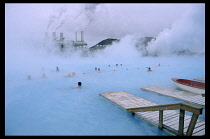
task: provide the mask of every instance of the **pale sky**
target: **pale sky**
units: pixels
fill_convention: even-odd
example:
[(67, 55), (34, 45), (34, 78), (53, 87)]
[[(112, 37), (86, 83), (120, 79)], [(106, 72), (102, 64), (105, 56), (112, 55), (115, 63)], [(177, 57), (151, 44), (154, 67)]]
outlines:
[(131, 4), (127, 3), (123, 4), (116, 3), (116, 4), (111, 3), (101, 4), (81, 4), (83, 3), (75, 4), (67, 4), (69, 3), (61, 4), (29, 4), (5, 3), (5, 18), (6, 34), (6, 38), (17, 39), (21, 38), (26, 40), (29, 38), (34, 40), (39, 39), (44, 36), (44, 33), (47, 32), (51, 35), (55, 30), (58, 37), (60, 32), (64, 32), (64, 37), (68, 40), (75, 40), (74, 35), (75, 31), (84, 31), (84, 38), (87, 43), (89, 47), (95, 44), (104, 39), (109, 38), (113, 38), (120, 39), (128, 34), (138, 34), (142, 36), (148, 36), (157, 37), (159, 33), (165, 29), (169, 29), (178, 21), (188, 12), (194, 7), (201, 7), (204, 11), (205, 6), (204, 4), (182, 3), (170, 3), (166, 4), (162, 3), (145, 4), (137, 3)]

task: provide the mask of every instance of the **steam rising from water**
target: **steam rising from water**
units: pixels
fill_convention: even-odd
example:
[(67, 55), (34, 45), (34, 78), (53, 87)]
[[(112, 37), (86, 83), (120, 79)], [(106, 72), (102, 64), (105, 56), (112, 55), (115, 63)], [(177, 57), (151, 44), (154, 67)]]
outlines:
[(181, 50), (185, 50), (187, 49), (193, 52), (201, 52), (199, 53), (205, 52), (204, 47), (205, 49), (205, 35), (204, 37), (205, 31), (205, 20), (204, 7), (201, 5), (197, 6), (193, 6), (178, 20), (173, 24), (171, 29), (166, 29), (159, 33), (156, 40), (150, 43), (148, 50), (151, 54), (165, 54), (170, 55), (172, 51)]
[[(6, 30), (5, 34), (6, 50), (6, 65), (15, 66), (20, 65), (30, 69), (37, 65), (45, 65), (50, 62), (54, 62), (55, 65), (60, 63), (65, 58), (72, 62), (97, 61), (126, 61), (140, 59), (146, 51), (149, 56), (168, 56), (172, 55), (174, 51), (187, 50), (200, 53), (205, 52), (204, 47), (205, 49), (205, 9), (204, 4), (6, 4), (5, 13), (5, 17)], [(80, 52), (73, 52), (69, 50), (61, 53), (58, 48), (49, 43), (49, 44), (43, 47), (44, 38), (44, 34), (46, 31), (50, 34), (56, 30), (57, 36), (63, 31), (65, 39), (70, 40), (74, 40), (74, 32), (83, 30), (85, 35), (85, 40), (88, 44), (88, 48), (92, 46), (104, 39), (109, 38), (120, 39), (120, 43), (116, 43), (102, 51), (88, 57), (81, 57)], [(146, 36), (156, 37), (156, 39), (150, 42), (146, 48), (137, 50), (135, 45), (139, 45), (139, 39)], [(143, 48), (145, 46), (139, 46)]]
[[(157, 133), (162, 136), (162, 131), (152, 130), (148, 124), (139, 123), (139, 119), (133, 118), (130, 114), (122, 116), (121, 112), (116, 112), (117, 108), (113, 110), (113, 105), (107, 106), (99, 96), (98, 93), (122, 90), (152, 101), (162, 104), (178, 101), (168, 97), (159, 99), (156, 93), (143, 92), (138, 89), (141, 87), (155, 85), (173, 87), (169, 80), (172, 77), (193, 79), (205, 76), (203, 57), (178, 57), (173, 58), (174, 51), (184, 50), (188, 49), (193, 52), (205, 52), (204, 48), (205, 44), (204, 31), (205, 26), (204, 21), (204, 4), (5, 4), (5, 76), (5, 105), (6, 111), (5, 130), (5, 134), (10, 135), (18, 135), (22, 134), (29, 135), (41, 134), (52, 135), (79, 135), (83, 134), (92, 135), (97, 134), (101, 135), (106, 134), (110, 135), (115, 134), (148, 134), (152, 135)], [(54, 31), (59, 38), (59, 33), (63, 32), (66, 40), (74, 40), (74, 33), (82, 30), (86, 36), (84, 36), (89, 48), (102, 40), (109, 38), (120, 39), (120, 42), (115, 42), (110, 46), (102, 50), (82, 56), (83, 50), (64, 49), (63, 51), (51, 41), (45, 41), (45, 31), (51, 38)], [(145, 47), (141, 40), (146, 36), (155, 38)], [(84, 88), (71, 88), (79, 81), (83, 82)], [(76, 72), (76, 76), (69, 78), (63, 77), (69, 73)], [(99, 129), (98, 125), (104, 122), (104, 118), (110, 120)], [(146, 72), (146, 66), (151, 66), (153, 72)], [(116, 114), (109, 117), (102, 117), (108, 113), (114, 113)], [(101, 72), (95, 72), (94, 67), (101, 68)], [(115, 118), (120, 115), (117, 121), (113, 123), (113, 117)], [(55, 72), (57, 65), (60, 69), (60, 72)], [(47, 77), (46, 79), (41, 78), (44, 72)], [(28, 75), (31, 75), (32, 81), (27, 80)], [(123, 64), (123, 66), (115, 66), (115, 64)], [(203, 116), (205, 120), (205, 110)], [(132, 126), (132, 130), (127, 125)], [(160, 62), (161, 66), (157, 66)], [(82, 126), (84, 130), (80, 130)]]

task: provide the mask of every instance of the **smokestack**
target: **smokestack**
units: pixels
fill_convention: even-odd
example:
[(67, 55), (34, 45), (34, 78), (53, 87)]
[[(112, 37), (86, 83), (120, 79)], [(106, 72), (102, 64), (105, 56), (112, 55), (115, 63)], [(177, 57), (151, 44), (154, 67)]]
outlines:
[(75, 32), (75, 41), (77, 41), (77, 32)]
[(52, 39), (55, 40), (56, 40), (56, 32), (53, 32), (52, 35)]
[(81, 31), (81, 41), (83, 41), (83, 31)]
[(84, 33), (82, 33), (82, 38), (84, 42)]
[(60, 36), (60, 40), (62, 41), (64, 39), (63, 34), (61, 31)]

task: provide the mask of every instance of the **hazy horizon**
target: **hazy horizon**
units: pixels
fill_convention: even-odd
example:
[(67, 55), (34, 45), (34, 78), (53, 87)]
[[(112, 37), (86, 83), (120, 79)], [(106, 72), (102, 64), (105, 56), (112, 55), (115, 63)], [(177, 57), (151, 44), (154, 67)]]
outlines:
[(155, 37), (156, 39), (148, 44), (146, 50), (150, 56), (171, 56), (173, 51), (186, 50), (199, 53), (205, 53), (205, 4), (183, 3), (185, 4), (175, 3), (171, 4), (167, 3), (154, 3), (150, 4), (146, 3), (126, 4), (113, 4), (109, 3), (105, 4), (92, 4), (88, 3), (72, 4), (29, 4), (5, 3), (5, 44), (6, 62), (14, 66), (13, 62), (25, 63), (35, 65), (34, 63), (40, 64), (44, 61), (48, 62), (53, 59), (57, 59), (57, 56), (61, 56), (65, 58), (71, 58), (75, 61), (81, 58), (79, 53), (73, 53), (69, 51), (62, 53), (51, 44), (47, 47), (43, 46), (45, 32), (51, 33), (55, 31), (58, 38), (60, 32), (63, 32), (66, 40), (74, 40), (75, 32), (83, 30), (84, 34), (84, 40), (88, 43), (88, 47), (92, 46), (104, 39), (109, 38), (121, 39), (119, 43), (105, 49), (103, 52), (95, 54), (96, 59), (103, 62), (104, 58), (112, 60), (116, 59), (129, 60), (138, 59), (143, 55), (144, 51), (143, 49), (137, 52), (136, 46), (139, 42), (139, 38), (147, 36)]
[[(167, 3), (151, 3), (153, 4), (145, 3), (137, 3), (133, 4), (129, 3), (128, 4), (120, 3), (113, 4), (111, 3), (101, 4), (83, 3), (75, 4), (69, 3), (71, 4), (41, 4), (37, 3), (33, 4), (19, 4), (5, 3), (5, 10), (6, 36), (20, 39), (18, 37), (27, 39), (32, 37), (35, 39), (39, 39), (43, 37), (45, 32), (50, 32), (48, 33), (56, 32), (58, 37), (60, 32), (64, 32), (64, 37), (69, 40), (74, 40), (74, 32), (83, 30), (85, 40), (88, 44), (89, 47), (94, 45), (100, 41), (107, 38), (111, 38), (120, 39), (128, 35), (138, 34), (144, 36), (158, 37), (158, 35), (166, 29), (173, 30), (173, 27), (184, 18), (188, 18), (193, 12), (198, 12), (196, 16), (193, 17), (195, 22), (197, 19), (202, 20), (204, 12), (204, 4), (183, 3), (173, 3), (175, 4)], [(7, 36), (7, 32), (9, 34), (14, 34), (12, 35)], [(16, 33), (19, 36), (15, 36)], [(199, 22), (204, 22), (202, 21), (196, 21)], [(204, 26), (200, 24), (201, 27)]]

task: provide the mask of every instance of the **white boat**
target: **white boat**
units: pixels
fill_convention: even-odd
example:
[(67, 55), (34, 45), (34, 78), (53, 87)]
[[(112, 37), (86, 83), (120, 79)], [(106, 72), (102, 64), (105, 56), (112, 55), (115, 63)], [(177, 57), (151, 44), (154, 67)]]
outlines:
[(192, 80), (182, 79), (172, 78), (172, 81), (173, 79), (175, 85), (179, 88), (185, 91), (191, 92), (196, 94), (205, 95), (205, 83), (201, 82), (194, 81)]

